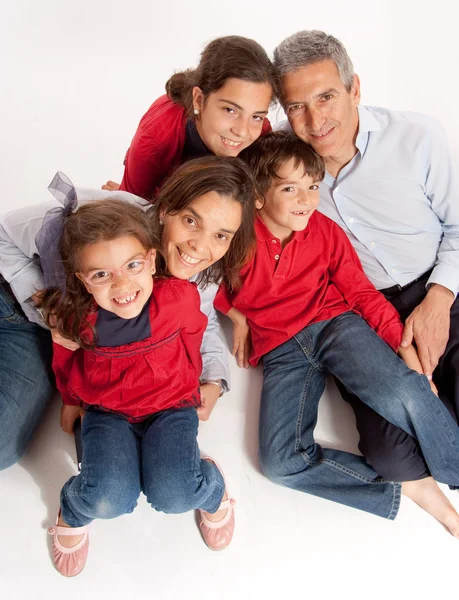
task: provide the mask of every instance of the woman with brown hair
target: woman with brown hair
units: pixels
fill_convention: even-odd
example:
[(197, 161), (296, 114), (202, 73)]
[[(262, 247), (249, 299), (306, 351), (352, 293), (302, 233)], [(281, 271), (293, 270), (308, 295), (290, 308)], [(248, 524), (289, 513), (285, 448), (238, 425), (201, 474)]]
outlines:
[(119, 189), (130, 192), (149, 200), (153, 199), (165, 178), (179, 165), (190, 159), (212, 154), (224, 157), (235, 157), (259, 137), (272, 129), (266, 117), (270, 104), (276, 94), (276, 80), (272, 64), (263, 48), (253, 40), (239, 36), (228, 36), (215, 39), (204, 48), (198, 68), (174, 74), (165, 85), (167, 94), (157, 99), (142, 118), (126, 155), (124, 163), (125, 169), (121, 185), (110, 181), (102, 188), (109, 190)]

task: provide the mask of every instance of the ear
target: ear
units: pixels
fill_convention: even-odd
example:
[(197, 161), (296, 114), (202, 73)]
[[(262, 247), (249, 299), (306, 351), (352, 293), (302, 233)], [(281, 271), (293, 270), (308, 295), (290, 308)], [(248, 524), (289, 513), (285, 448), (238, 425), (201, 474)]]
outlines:
[(257, 210), (261, 210), (264, 206), (264, 200), (259, 198), (257, 198), (255, 204)]
[(151, 261), (151, 273), (153, 276), (156, 272), (156, 258), (157, 252), (155, 249), (151, 249), (150, 251)]
[(82, 282), (88, 293), (92, 295), (93, 293), (91, 289), (91, 287), (83, 278), (80, 273), (76, 273), (76, 277)]
[(201, 89), (197, 86), (196, 86), (192, 88), (193, 109), (196, 110), (200, 111), (202, 108), (204, 104), (204, 95)]
[(351, 89), (351, 95), (353, 100), (354, 106), (357, 106), (360, 102), (361, 93), (360, 92), (360, 80), (358, 76), (359, 75), (354, 75), (353, 82)]

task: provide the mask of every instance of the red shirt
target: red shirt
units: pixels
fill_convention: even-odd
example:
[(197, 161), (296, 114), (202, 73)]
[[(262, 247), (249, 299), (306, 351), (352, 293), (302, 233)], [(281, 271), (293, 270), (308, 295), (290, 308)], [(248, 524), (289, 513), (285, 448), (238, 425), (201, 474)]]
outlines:
[(337, 224), (316, 211), (311, 217), (305, 230), (294, 233), (292, 238), (282, 250), (280, 241), (271, 233), (259, 216), (255, 225), (257, 241), (255, 256), (241, 270), (242, 288), (230, 295), (222, 285), (214, 302), (216, 308), (226, 314), (232, 306), (245, 315), (251, 330), (252, 348), (250, 362), (254, 367), (263, 355), (287, 341), (309, 324), (329, 319), (351, 310), (362, 316), (384, 341), (397, 351), (400, 344), (403, 327), (397, 312), (365, 276), (358, 258), (346, 235)]
[[(88, 406), (96, 406), (100, 409), (121, 414), (131, 421), (141, 420), (149, 415), (166, 409), (200, 405), (199, 378), (202, 368), (200, 349), (203, 334), (207, 325), (207, 317), (200, 312), (200, 300), (196, 285), (185, 280), (171, 279), (159, 279), (155, 281), (149, 308), (151, 328), (151, 337), (118, 347), (96, 347), (90, 351), (82, 349), (72, 352), (54, 343), (53, 367), (56, 377), (56, 383), (65, 404)], [(96, 311), (88, 321), (97, 321)]]
[[(167, 95), (163, 95), (154, 102), (142, 118), (126, 155), (124, 163), (125, 169), (120, 189), (135, 194), (148, 200), (152, 200), (164, 179), (174, 171), (182, 162), (182, 156), (185, 140), (187, 118), (184, 107), (173, 102)], [(272, 130), (269, 121), (265, 117), (262, 130), (262, 136)]]

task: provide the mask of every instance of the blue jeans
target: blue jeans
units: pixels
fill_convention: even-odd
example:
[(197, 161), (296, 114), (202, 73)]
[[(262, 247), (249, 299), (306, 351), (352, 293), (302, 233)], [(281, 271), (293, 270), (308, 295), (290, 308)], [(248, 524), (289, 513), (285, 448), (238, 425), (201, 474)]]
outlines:
[(195, 407), (163, 411), (139, 423), (131, 423), (117, 415), (94, 410), (87, 411), (82, 424), (83, 457), (80, 475), (70, 478), (61, 491), (61, 510), (64, 521), (73, 528), (86, 525), (96, 518), (107, 519), (133, 512), (142, 490), (153, 508), (166, 513), (181, 513), (198, 508), (214, 513), (220, 505), (224, 492), (224, 480), (219, 470), (213, 462), (201, 459), (197, 442), (198, 418)]
[(3, 280), (0, 276), (0, 469), (4, 469), (15, 463), (23, 454), (31, 440), (44, 411), (54, 392), (54, 381), (51, 368), (52, 352), (52, 345), (50, 333), (39, 326), (28, 321), (14, 299), (6, 288)]
[(347, 312), (335, 318), (308, 326), (288, 341), (264, 356), (264, 376), (260, 420), (260, 461), (263, 472), (274, 482), (391, 519), (396, 517), (400, 500), (400, 485), (380, 478), (362, 457), (332, 449), (325, 449), (315, 442), (313, 434), (317, 419), (318, 404), (324, 389), (327, 373), (333, 374), (345, 387), (389, 421), (417, 439), (433, 477), (438, 481), (454, 485), (459, 484), (459, 429), (445, 406), (431, 391), (427, 378), (408, 369), (404, 363), (357, 314)]

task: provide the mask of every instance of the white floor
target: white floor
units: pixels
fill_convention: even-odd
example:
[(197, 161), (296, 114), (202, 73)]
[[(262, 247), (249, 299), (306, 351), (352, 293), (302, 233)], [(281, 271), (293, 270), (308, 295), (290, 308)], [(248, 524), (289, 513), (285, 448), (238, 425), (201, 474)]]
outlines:
[[(355, 598), (426, 598), (435, 594), (457, 596), (459, 544), (436, 522), (408, 500), (403, 501), (397, 521), (391, 522), (323, 500), (273, 485), (260, 474), (256, 458), (258, 413), (261, 371), (240, 371), (232, 360), (233, 390), (220, 401), (209, 422), (202, 424), (199, 437), (202, 450), (218, 459), (224, 467), (232, 493), (237, 499), (237, 527), (231, 547), (220, 553), (210, 552), (202, 541), (192, 513), (176, 516), (153, 512), (142, 497), (134, 514), (111, 521), (94, 523), (91, 528), (90, 554), (85, 569), (76, 579), (65, 579), (56, 572), (51, 562), (46, 529), (55, 519), (60, 488), (66, 479), (76, 471), (73, 440), (59, 429), (59, 399), (53, 403), (26, 457), (15, 467), (0, 473), (0, 599), (57, 598), (129, 598), (139, 595), (156, 600), (187, 598), (191, 600), (224, 599), (278, 599), (286, 597)], [(343, 449), (356, 451), (356, 432), (349, 409), (330, 384), (322, 401), (317, 437)], [(459, 507), (459, 494), (447, 491), (451, 500)]]

